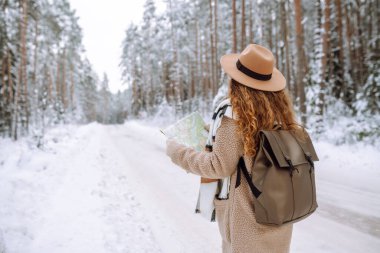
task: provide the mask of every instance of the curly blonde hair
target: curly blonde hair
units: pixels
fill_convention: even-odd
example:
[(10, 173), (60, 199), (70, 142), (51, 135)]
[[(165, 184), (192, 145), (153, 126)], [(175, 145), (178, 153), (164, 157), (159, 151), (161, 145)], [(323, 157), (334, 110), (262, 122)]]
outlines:
[(281, 124), (282, 129), (291, 130), (300, 129), (300, 125), (296, 120), (291, 100), (289, 95), (287, 89), (275, 92), (253, 89), (241, 84), (235, 80), (231, 78), (230, 83), (229, 95), (234, 112), (237, 116), (238, 133), (242, 136), (244, 144), (244, 154), (248, 156), (255, 156), (257, 147), (259, 140), (259, 130), (268, 130), (274, 127), (275, 122)]

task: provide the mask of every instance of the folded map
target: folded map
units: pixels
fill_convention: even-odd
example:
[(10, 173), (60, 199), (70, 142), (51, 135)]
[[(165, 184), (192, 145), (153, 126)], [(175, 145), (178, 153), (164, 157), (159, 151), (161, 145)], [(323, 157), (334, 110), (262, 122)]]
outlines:
[(208, 133), (205, 129), (205, 123), (201, 115), (196, 111), (181, 119), (175, 123), (160, 131), (169, 138), (174, 138), (177, 142), (193, 148), (198, 151), (204, 150), (206, 144)]

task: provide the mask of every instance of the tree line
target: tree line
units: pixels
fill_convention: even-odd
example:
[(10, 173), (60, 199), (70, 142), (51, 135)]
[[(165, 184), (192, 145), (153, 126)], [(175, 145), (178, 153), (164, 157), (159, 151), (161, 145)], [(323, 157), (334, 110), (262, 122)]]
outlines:
[(166, 8), (162, 13), (157, 13), (154, 0), (145, 0), (143, 19), (139, 24), (130, 24), (126, 29), (121, 60), (122, 78), (129, 88), (125, 93), (112, 94), (109, 90), (107, 76), (99, 77), (86, 57), (82, 41), (82, 31), (78, 23), (78, 18), (67, 0), (0, 0), (0, 136), (9, 136), (16, 140), (21, 136), (31, 134), (41, 141), (47, 126), (61, 123), (98, 121), (102, 123), (121, 123), (129, 115), (140, 118), (166, 112), (169, 107), (178, 118), (192, 111), (211, 112), (212, 102), (217, 93), (226, 86), (226, 76), (220, 69), (219, 59), (223, 54), (241, 52), (249, 42), (260, 44), (271, 49), (276, 59), (276, 67), (285, 75), (300, 120), (308, 126), (312, 126), (319, 132), (323, 132), (327, 122), (335, 121), (340, 115), (351, 117), (364, 124), (357, 132), (364, 137), (376, 133), (379, 137), (380, 87), (379, 63), (380, 53), (380, 33), (379, 29), (380, 3), (375, 0), (320, 0), (312, 1), (290, 0), (165, 0)]
[(82, 41), (82, 30), (78, 23), (78, 18), (67, 0), (0, 0), (0, 136), (9, 136), (16, 140), (21, 136), (31, 134), (38, 139), (38, 145), (41, 145), (44, 132), (47, 126), (60, 123), (75, 122), (83, 123), (97, 120), (103, 123), (120, 123), (125, 119), (126, 111), (124, 103), (126, 95), (121, 93), (114, 95), (109, 91), (106, 74), (101, 81), (86, 57)]
[(317, 126), (317, 131), (322, 132), (325, 121), (333, 118), (337, 115), (371, 117), (380, 113), (380, 79), (379, 75), (380, 41), (380, 2), (375, 0), (318, 0), (312, 1), (290, 0), (193, 0), (166, 0), (166, 10), (158, 15), (153, 0), (146, 0), (142, 22), (138, 24), (130, 24), (126, 31), (121, 59), (124, 81), (130, 85), (131, 101), (131, 114), (137, 116), (155, 114), (163, 103), (173, 108), (180, 116), (194, 110), (210, 110), (212, 99), (225, 81), (225, 76), (221, 70), (219, 59), (223, 54), (241, 52), (250, 42), (267, 46), (274, 54), (277, 67), (284, 75), (302, 124)]

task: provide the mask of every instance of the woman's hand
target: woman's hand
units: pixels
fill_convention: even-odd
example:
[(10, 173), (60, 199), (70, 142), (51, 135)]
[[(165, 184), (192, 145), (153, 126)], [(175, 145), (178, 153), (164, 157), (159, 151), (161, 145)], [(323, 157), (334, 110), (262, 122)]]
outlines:
[(176, 150), (176, 147), (178, 143), (172, 138), (168, 138), (166, 141), (166, 154), (170, 157), (172, 157)]

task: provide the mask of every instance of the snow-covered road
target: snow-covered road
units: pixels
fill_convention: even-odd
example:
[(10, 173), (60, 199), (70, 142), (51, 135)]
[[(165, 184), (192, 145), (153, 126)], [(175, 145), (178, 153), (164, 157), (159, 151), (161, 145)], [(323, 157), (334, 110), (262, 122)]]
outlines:
[[(93, 253), (142, 252), (185, 253), (220, 252), (221, 248), (217, 225), (206, 221), (194, 213), (199, 178), (176, 167), (165, 154), (165, 140), (156, 127), (142, 125), (136, 122), (129, 122), (124, 125), (108, 126), (93, 124), (78, 127), (72, 126), (50, 131), (45, 151), (30, 150), (26, 142), (14, 143), (7, 140), (0, 140), (0, 241), (2, 235), (7, 253)], [(380, 170), (380, 152), (370, 147), (346, 146), (337, 147), (326, 143), (317, 143), (316, 148), (321, 160), (317, 165), (317, 194), (319, 206), (318, 211), (307, 219), (294, 225), (294, 231), (291, 252), (380, 252)]]

